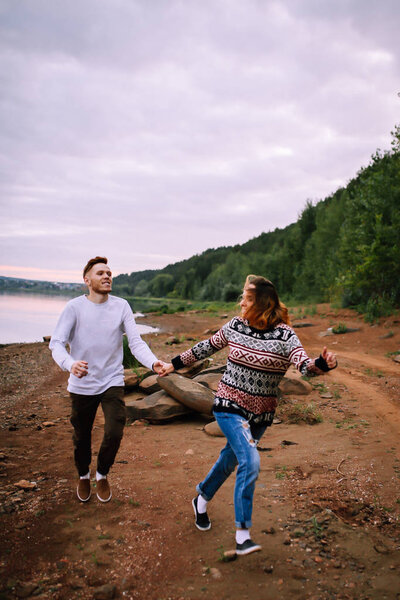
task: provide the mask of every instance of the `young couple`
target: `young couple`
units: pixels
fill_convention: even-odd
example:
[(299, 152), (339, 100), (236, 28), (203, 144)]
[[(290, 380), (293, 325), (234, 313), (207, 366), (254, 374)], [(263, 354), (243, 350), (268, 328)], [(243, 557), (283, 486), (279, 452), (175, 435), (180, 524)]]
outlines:
[[(237, 554), (248, 554), (262, 549), (250, 537), (254, 489), (260, 463), (257, 445), (266, 428), (272, 423), (277, 403), (277, 387), (291, 363), (304, 375), (320, 375), (338, 366), (336, 356), (325, 348), (319, 358), (310, 360), (290, 324), (288, 310), (280, 300), (273, 284), (263, 277), (247, 276), (241, 302), (241, 315), (234, 318), (209, 339), (198, 343), (168, 363), (159, 360), (141, 338), (137, 330), (132, 311), (125, 300), (111, 295), (112, 275), (105, 257), (97, 257), (88, 261), (82, 274), (89, 293), (68, 302), (59, 320), (50, 342), (53, 358), (62, 369), (70, 371), (68, 386), (72, 403), (71, 422), (73, 426), (74, 457), (79, 476), (77, 496), (83, 503), (90, 499), (91, 432), (97, 408), (101, 404), (105, 419), (104, 435), (97, 459), (96, 484), (97, 497), (102, 503), (111, 500), (111, 490), (107, 477), (121, 442), (125, 421), (122, 335), (126, 333), (131, 351), (142, 364), (163, 376), (199, 360), (229, 346), (229, 353), (226, 370), (220, 382), (214, 401), (214, 415), (228, 441), (205, 479), (197, 487), (197, 495), (192, 501), (196, 527), (204, 532), (212, 527), (207, 512), (207, 505), (222, 484), (237, 467), (234, 497)], [(65, 349), (68, 343), (70, 347), (70, 353)]]

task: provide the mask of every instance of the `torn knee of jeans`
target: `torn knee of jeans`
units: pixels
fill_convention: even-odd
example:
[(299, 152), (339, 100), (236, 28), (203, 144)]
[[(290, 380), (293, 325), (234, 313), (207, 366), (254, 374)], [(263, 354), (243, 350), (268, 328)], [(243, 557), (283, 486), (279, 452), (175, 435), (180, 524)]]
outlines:
[(244, 421), (242, 425), (244, 430), (245, 430), (245, 436), (247, 440), (252, 447), (255, 447), (257, 444), (257, 442), (252, 438), (250, 430), (250, 426), (248, 422)]

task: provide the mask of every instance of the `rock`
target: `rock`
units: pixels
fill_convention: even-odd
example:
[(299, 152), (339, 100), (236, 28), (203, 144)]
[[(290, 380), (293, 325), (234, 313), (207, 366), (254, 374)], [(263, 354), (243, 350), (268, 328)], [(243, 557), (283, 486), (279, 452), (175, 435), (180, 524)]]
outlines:
[(161, 390), (140, 400), (136, 400), (130, 401), (126, 396), (125, 400), (127, 417), (131, 420), (142, 419), (148, 419), (154, 421), (162, 421), (188, 414), (192, 412), (188, 407), (170, 397), (165, 391)]
[(124, 400), (125, 398), (125, 403), (129, 401), (131, 404), (136, 401), (136, 402), (143, 399), (145, 397), (144, 396), (143, 392), (135, 391), (128, 391), (125, 395)]
[(214, 567), (210, 568), (210, 573), (212, 578), (216, 580), (222, 579), (222, 574), (219, 569), (218, 569)]
[(57, 425), (53, 422), (51, 421), (45, 421), (47, 422), (43, 422), (42, 425), (44, 427), (51, 427)]
[(380, 542), (377, 542), (374, 546), (375, 551), (381, 554), (387, 554), (391, 553), (391, 550), (384, 544)]
[(274, 569), (273, 565), (264, 565), (263, 570), (265, 573), (272, 574), (274, 570)]
[(266, 534), (270, 534), (273, 535), (277, 532), (276, 531), (272, 526), (270, 527), (262, 530), (262, 533)]
[(38, 588), (38, 584), (37, 584), (33, 582), (27, 582), (23, 583), (20, 583), (16, 586), (15, 593), (18, 598), (27, 598), (32, 595), (34, 591)]
[(315, 562), (318, 563), (323, 563), (323, 559), (319, 556), (315, 556), (314, 559)]
[(188, 449), (185, 453), (185, 455), (194, 455), (194, 453), (193, 449)]
[(49, 343), (51, 339), (51, 336), (43, 336), (43, 342)]
[(152, 394), (156, 392), (162, 390), (157, 382), (157, 377), (159, 377), (155, 374), (147, 377), (142, 380), (139, 384), (139, 390), (147, 394)]
[(284, 376), (279, 384), (279, 388), (282, 393), (288, 395), (296, 394), (297, 395), (306, 395), (312, 392), (312, 386), (307, 382), (300, 378), (294, 377)]
[(217, 391), (218, 386), (221, 379), (221, 374), (217, 373), (202, 373), (194, 377), (194, 381), (214, 391)]
[(180, 342), (179, 338), (175, 336), (169, 336), (165, 342), (166, 345), (170, 345), (179, 344)]
[(334, 334), (332, 330), (332, 328), (328, 328), (326, 331), (318, 333), (320, 337), (333, 336)]
[(218, 330), (219, 332), (219, 328), (214, 328), (216, 329), (206, 329), (203, 333), (203, 335), (212, 335), (216, 333)]
[(24, 490), (31, 490), (36, 489), (37, 485), (35, 482), (30, 482), (26, 480), (19, 480), (21, 481), (15, 483), (14, 485), (18, 488)]
[(94, 600), (111, 600), (115, 597), (116, 591), (116, 586), (112, 584), (105, 584), (100, 587), (96, 588), (93, 595)]
[(292, 326), (294, 328), (302, 328), (314, 326), (314, 324), (312, 323), (306, 322), (302, 322), (300, 323), (293, 323)]
[(394, 356), (393, 359), (395, 362), (400, 363), (400, 354), (398, 354)]
[(175, 373), (172, 373), (166, 377), (158, 377), (157, 381), (162, 388), (171, 396), (189, 408), (203, 414), (209, 415), (212, 414), (212, 408), (214, 400), (214, 395), (212, 391), (198, 383), (185, 377), (183, 377)]
[(209, 435), (215, 437), (224, 437), (224, 435), (219, 426), (217, 422), (218, 421), (213, 421), (209, 423), (204, 427), (204, 431)]
[(285, 545), (290, 545), (291, 543), (291, 539), (289, 535), (286, 535), (283, 541), (284, 546)]
[(300, 528), (296, 528), (293, 532), (294, 537), (299, 538), (299, 537), (303, 537), (305, 534), (305, 530), (303, 528), (299, 527)]
[(179, 370), (179, 374), (184, 376), (185, 377), (192, 377), (204, 369), (205, 369), (211, 364), (211, 360), (208, 358), (205, 359), (200, 361), (198, 361), (192, 365), (183, 368)]
[(124, 371), (124, 375), (125, 391), (130, 388), (138, 387), (136, 386), (138, 385), (140, 379), (138, 374), (135, 372), (129, 369), (125, 369)]
[(212, 366), (203, 370), (202, 372), (202, 376), (203, 375), (211, 373), (217, 373), (222, 374), (225, 372), (226, 368), (226, 364), (222, 365), (218, 365)]

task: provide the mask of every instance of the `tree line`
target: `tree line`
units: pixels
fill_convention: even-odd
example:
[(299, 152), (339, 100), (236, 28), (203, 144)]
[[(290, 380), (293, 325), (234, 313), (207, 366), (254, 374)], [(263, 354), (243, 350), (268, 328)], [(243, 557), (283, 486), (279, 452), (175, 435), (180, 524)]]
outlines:
[(400, 124), (392, 131), (392, 148), (386, 151), (376, 150), (367, 167), (363, 167), (347, 185), (317, 203), (307, 202), (297, 221), (284, 228), (261, 234), (244, 244), (207, 250), (186, 260), (172, 264), (160, 270), (149, 270), (120, 275), (114, 279), (114, 289), (118, 294), (132, 296), (150, 296), (202, 300), (233, 301), (240, 294), (245, 277), (250, 273), (262, 275), (273, 281), (282, 298), (306, 302), (340, 301), (343, 306), (355, 306), (377, 316), (400, 306)]

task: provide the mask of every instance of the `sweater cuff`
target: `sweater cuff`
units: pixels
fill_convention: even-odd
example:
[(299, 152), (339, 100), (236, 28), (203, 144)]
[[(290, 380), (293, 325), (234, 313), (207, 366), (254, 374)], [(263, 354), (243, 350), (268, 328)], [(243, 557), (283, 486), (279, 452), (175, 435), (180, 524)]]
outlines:
[(321, 354), (315, 361), (315, 366), (319, 368), (321, 370), (325, 372), (327, 372), (336, 368), (337, 366), (337, 362), (335, 366), (335, 367), (330, 368), (324, 358), (323, 358)]
[(171, 362), (175, 370), (177, 370), (181, 369), (185, 366), (180, 357), (180, 355), (179, 355), (175, 357), (174, 357)]

